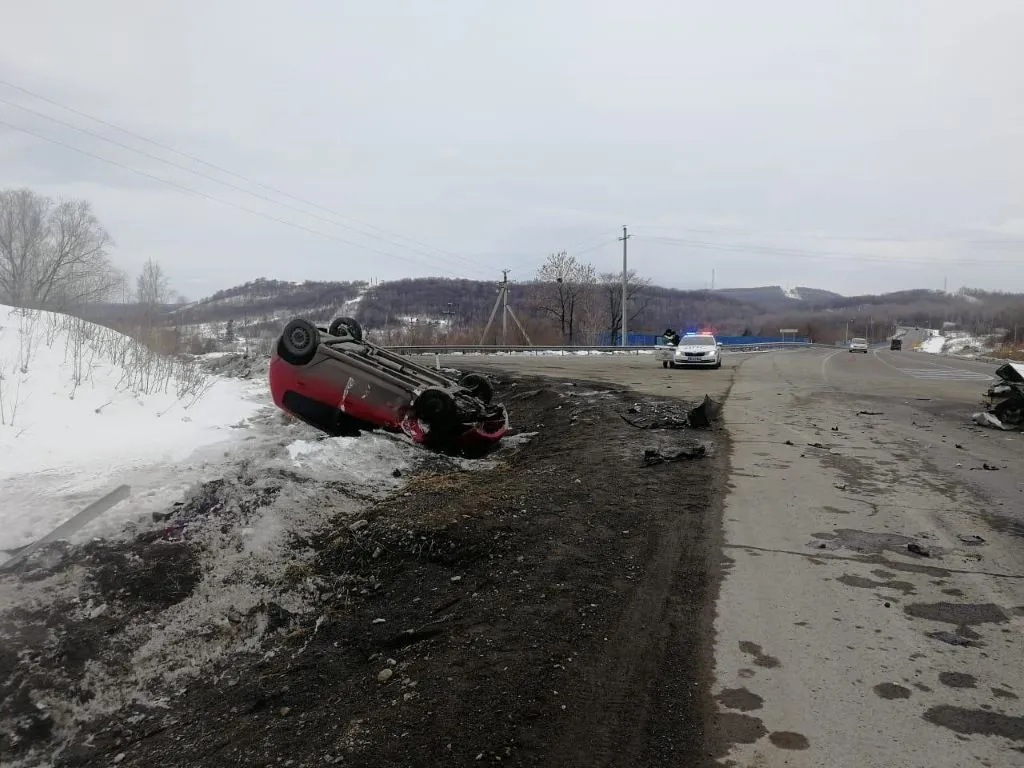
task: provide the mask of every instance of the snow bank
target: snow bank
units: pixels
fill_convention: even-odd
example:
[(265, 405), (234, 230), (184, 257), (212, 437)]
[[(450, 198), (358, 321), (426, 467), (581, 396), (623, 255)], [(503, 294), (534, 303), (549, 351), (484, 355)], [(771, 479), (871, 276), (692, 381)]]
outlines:
[(189, 483), (167, 466), (240, 436), (237, 426), (267, 403), (259, 395), (265, 383), (222, 380), (204, 373), (198, 366), (157, 356), (136, 341), (114, 331), (63, 314), (25, 311), (0, 306), (0, 550), (28, 544), (122, 482), (132, 485), (133, 497), (100, 520), (144, 514), (177, 496)]
[(933, 354), (968, 356), (990, 353), (998, 344), (998, 338), (985, 336), (977, 336), (964, 332), (957, 331), (947, 332), (944, 336), (935, 330), (931, 330), (929, 337), (921, 344), (921, 351)]
[(941, 354), (946, 340), (938, 331), (931, 330), (928, 337), (922, 343), (920, 347), (921, 351), (933, 354)]

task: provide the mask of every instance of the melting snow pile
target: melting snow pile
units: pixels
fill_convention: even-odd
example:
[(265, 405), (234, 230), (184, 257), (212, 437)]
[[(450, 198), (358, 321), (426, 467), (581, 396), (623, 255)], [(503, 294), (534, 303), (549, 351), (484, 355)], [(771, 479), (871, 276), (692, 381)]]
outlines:
[(996, 345), (996, 341), (993, 337), (981, 336), (975, 336), (964, 332), (954, 331), (942, 335), (938, 330), (930, 330), (928, 338), (921, 344), (921, 351), (934, 354), (961, 355), (968, 356), (989, 353)]
[(0, 307), (0, 550), (21, 546), (46, 533), (122, 482), (132, 486), (133, 499), (111, 512), (139, 516), (179, 496), (188, 484), (167, 466), (193, 456), (196, 451), (234, 438), (240, 431), (231, 429), (263, 407), (254, 384), (210, 376), (193, 364), (161, 357), (130, 337), (67, 315)]
[(924, 340), (921, 345), (921, 351), (934, 354), (938, 354), (942, 353), (946, 340), (936, 329), (929, 332), (929, 337)]

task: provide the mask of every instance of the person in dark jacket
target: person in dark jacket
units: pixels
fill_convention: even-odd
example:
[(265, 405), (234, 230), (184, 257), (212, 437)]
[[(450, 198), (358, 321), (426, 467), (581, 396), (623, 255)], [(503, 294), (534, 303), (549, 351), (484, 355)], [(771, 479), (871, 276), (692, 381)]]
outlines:
[(663, 333), (663, 338), (667, 346), (678, 346), (681, 339), (677, 332), (669, 328)]

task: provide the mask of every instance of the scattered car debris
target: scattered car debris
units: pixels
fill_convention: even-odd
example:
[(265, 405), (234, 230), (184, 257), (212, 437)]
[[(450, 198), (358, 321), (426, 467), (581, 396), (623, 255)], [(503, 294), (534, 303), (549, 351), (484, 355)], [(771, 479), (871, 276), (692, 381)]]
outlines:
[(979, 412), (971, 415), (972, 420), (979, 425), (1007, 431), (1013, 430), (1013, 427), (1004, 423), (992, 413), (986, 412)]
[(717, 420), (721, 409), (721, 405), (706, 394), (701, 404), (689, 411), (688, 418), (690, 423), (694, 428), (703, 429), (709, 427), (713, 421)]
[(929, 637), (951, 645), (967, 647), (975, 647), (977, 643), (970, 639), (949, 631), (937, 631), (926, 634)]
[[(986, 413), (972, 415), (976, 423), (1006, 430), (1024, 425), (1024, 363), (1007, 362), (994, 371), (999, 380), (990, 386), (985, 394), (988, 400)], [(978, 416), (987, 416), (983, 423)]]
[(958, 535), (959, 540), (965, 544), (974, 545), (984, 544), (986, 540), (982, 536), (974, 534), (966, 535)]
[(857, 412), (857, 415), (883, 415), (883, 412), (875, 411), (862, 410)]
[(923, 557), (930, 557), (931, 554), (929, 549), (915, 542), (911, 542), (907, 544), (907, 550), (912, 553), (916, 554)]
[(643, 466), (648, 467), (670, 462), (701, 458), (707, 455), (707, 447), (702, 444), (696, 443), (674, 451), (666, 451), (662, 449), (654, 448), (645, 449), (643, 459)]

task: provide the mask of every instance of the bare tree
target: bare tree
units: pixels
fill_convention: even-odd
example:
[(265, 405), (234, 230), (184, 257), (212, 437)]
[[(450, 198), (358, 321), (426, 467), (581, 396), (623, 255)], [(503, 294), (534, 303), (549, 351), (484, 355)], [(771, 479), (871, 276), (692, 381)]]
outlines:
[[(602, 273), (599, 278), (599, 288), (604, 316), (603, 329), (609, 333), (613, 344), (621, 328), (621, 310), (622, 296), (621, 273)], [(646, 278), (640, 278), (635, 270), (628, 270), (627, 275), (627, 299), (630, 325), (645, 312), (651, 303), (652, 297), (649, 292), (650, 280)]]
[(170, 302), (172, 295), (169, 279), (158, 262), (151, 258), (144, 264), (136, 282), (136, 299), (143, 312), (142, 317), (146, 328), (150, 330), (154, 328), (161, 307), (166, 305)]
[(540, 291), (537, 308), (557, 321), (562, 338), (571, 345), (575, 339), (578, 312), (582, 307), (596, 282), (596, 272), (593, 265), (580, 262), (564, 250), (550, 255), (538, 271), (537, 275)]
[(107, 249), (113, 242), (92, 212), (89, 203), (83, 200), (54, 200), (24, 188), (0, 192), (0, 301), (25, 308), (62, 308), (102, 300), (109, 297), (117, 286), (118, 274), (107, 257)]

